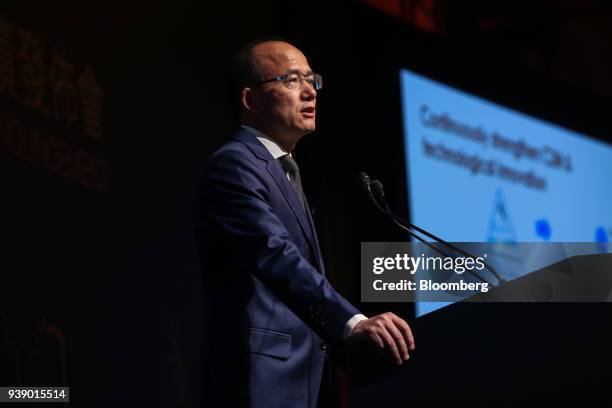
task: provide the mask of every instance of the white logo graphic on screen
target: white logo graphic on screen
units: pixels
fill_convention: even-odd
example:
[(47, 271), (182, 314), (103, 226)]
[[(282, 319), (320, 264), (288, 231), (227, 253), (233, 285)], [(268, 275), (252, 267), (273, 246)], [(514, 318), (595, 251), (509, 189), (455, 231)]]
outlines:
[(492, 242), (509, 243), (516, 242), (516, 237), (510, 216), (505, 204), (501, 188), (498, 188), (495, 195), (491, 219), (489, 226), (488, 237), (488, 242)]

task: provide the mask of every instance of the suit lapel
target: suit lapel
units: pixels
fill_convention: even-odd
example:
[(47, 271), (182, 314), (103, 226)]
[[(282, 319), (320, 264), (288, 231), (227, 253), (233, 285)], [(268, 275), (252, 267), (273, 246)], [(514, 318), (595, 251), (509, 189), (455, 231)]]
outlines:
[[(279, 161), (273, 158), (269, 151), (257, 139), (252, 133), (245, 129), (234, 135), (234, 138), (246, 144), (256, 156), (267, 162), (266, 167), (267, 170), (278, 186), (294, 214), (297, 220), (318, 263), (321, 264), (320, 255), (320, 251), (316, 238), (313, 224), (309, 213), (308, 216), (301, 206), (299, 200), (284, 171)], [(322, 264), (320, 267), (322, 272)]]
[(323, 275), (325, 275), (325, 271), (322, 254), (320, 248), (316, 231), (310, 208), (307, 200), (305, 198), (307, 211), (306, 212), (309, 222), (310, 226), (312, 230), (315, 243), (315, 252), (316, 250), (315, 256), (319, 265), (319, 269)]
[(314, 231), (305, 211), (302, 208), (296, 193), (286, 176), (279, 161), (272, 159), (274, 160), (268, 162), (266, 168), (281, 190), (285, 198), (296, 217), (301, 227), (314, 254), (317, 254), (316, 238), (314, 235)]

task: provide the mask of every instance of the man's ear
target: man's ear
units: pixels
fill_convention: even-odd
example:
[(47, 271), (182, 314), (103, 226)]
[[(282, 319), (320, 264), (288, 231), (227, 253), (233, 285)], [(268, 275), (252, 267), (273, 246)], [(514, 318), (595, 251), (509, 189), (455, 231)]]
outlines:
[(253, 93), (251, 88), (246, 87), (242, 89), (241, 96), (241, 103), (242, 107), (245, 112), (251, 112), (255, 110), (254, 102)]

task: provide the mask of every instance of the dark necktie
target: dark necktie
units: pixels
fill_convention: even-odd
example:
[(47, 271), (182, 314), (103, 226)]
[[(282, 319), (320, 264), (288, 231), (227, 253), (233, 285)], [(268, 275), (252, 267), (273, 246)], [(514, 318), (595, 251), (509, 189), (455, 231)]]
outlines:
[(291, 156), (287, 154), (278, 158), (283, 168), (289, 175), (289, 180), (293, 188), (297, 195), (303, 210), (306, 211), (306, 206), (305, 199), (301, 183), (300, 177), (299, 168), (296, 161)]

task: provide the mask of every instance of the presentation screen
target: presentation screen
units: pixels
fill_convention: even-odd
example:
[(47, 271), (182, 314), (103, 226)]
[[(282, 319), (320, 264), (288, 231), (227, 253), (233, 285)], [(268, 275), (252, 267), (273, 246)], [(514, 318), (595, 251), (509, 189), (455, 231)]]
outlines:
[[(612, 234), (612, 146), (587, 136), (535, 118), (451, 87), (402, 68), (400, 74), (405, 155), (410, 216), (411, 222), (450, 242), (608, 242)], [(416, 302), (417, 316), (445, 305)]]

